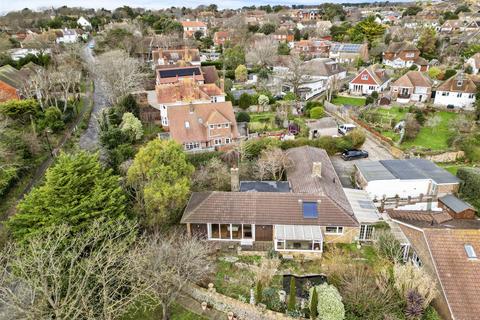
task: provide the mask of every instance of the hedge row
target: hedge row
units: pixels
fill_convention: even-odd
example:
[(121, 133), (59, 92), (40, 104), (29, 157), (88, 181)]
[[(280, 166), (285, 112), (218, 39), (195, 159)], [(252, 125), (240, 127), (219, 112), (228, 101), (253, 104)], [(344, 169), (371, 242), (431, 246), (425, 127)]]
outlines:
[(459, 194), (461, 198), (468, 202), (472, 205), (480, 212), (480, 169), (474, 168), (460, 168), (457, 172), (457, 177), (463, 181), (460, 187)]

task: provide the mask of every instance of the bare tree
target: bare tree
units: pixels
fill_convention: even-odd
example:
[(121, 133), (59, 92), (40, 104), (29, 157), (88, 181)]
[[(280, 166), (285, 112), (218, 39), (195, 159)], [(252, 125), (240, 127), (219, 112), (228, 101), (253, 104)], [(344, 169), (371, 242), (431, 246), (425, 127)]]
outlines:
[(292, 163), (285, 152), (279, 148), (273, 148), (262, 151), (261, 155), (257, 162), (256, 166), (256, 170), (259, 180), (272, 179), (278, 182), (282, 178), (286, 169), (292, 166)]
[(262, 67), (271, 66), (276, 59), (277, 54), (278, 42), (271, 37), (266, 36), (254, 42), (247, 54), (246, 57), (247, 62), (255, 65), (259, 65)]
[(51, 92), (53, 88), (53, 82), (51, 78), (53, 73), (44, 68), (39, 68), (32, 77), (30, 84), (31, 87), (25, 91), (30, 91), (34, 92), (36, 96), (42, 110), (46, 110), (45, 109), (51, 98)]
[(118, 102), (121, 98), (130, 93), (141, 88), (142, 82), (144, 75), (141, 71), (141, 64), (137, 59), (129, 57), (129, 56), (125, 51), (119, 50), (114, 50), (100, 55), (96, 60), (92, 71), (98, 76), (102, 83), (109, 103), (114, 104)]
[(56, 78), (58, 86), (62, 88), (64, 105), (63, 112), (65, 113), (67, 109), (68, 104), (68, 100), (70, 91), (75, 89), (79, 85), (82, 76), (80, 71), (67, 64), (63, 64), (58, 67), (57, 77)]
[(289, 58), (288, 63), (287, 61), (288, 72), (286, 73), (285, 80), (289, 85), (291, 85), (295, 94), (298, 98), (300, 86), (306, 82), (308, 78), (306, 74), (306, 70), (302, 58), (297, 54), (292, 54)]
[(94, 223), (90, 229), (84, 233), (72, 236), (72, 227), (60, 226), (46, 234), (36, 235), (21, 244), (12, 244), (5, 249), (0, 256), (0, 307), (6, 312), (24, 319), (114, 319), (122, 315), (130, 304), (143, 294), (147, 287), (142, 287), (136, 277), (138, 273), (136, 269), (138, 257), (130, 250), (135, 239), (137, 230), (135, 225), (123, 221), (111, 224)]
[(168, 310), (170, 306), (176, 299), (184, 288), (190, 283), (200, 281), (212, 271), (212, 266), (208, 258), (210, 249), (206, 242), (195, 237), (191, 237), (179, 232), (174, 232), (167, 236), (155, 235), (148, 241), (141, 254), (143, 265), (143, 271), (139, 274), (151, 287), (153, 295), (162, 307), (162, 319), (166, 320), (168, 317)]

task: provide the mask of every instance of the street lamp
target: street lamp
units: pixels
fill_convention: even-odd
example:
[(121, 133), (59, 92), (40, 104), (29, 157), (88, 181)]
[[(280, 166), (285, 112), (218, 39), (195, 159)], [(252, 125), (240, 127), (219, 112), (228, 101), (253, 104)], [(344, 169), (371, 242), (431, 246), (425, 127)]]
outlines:
[(47, 143), (48, 148), (51, 156), (52, 158), (54, 157), (50, 142), (48, 136), (48, 134), (54, 133), (53, 132), (50, 128), (46, 128), (45, 131), (45, 135)]

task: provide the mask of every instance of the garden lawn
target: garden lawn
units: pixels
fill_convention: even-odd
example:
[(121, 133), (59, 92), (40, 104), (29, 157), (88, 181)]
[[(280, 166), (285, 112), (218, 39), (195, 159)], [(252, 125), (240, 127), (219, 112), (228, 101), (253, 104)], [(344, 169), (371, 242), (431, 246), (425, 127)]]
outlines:
[(366, 99), (365, 98), (349, 97), (337, 96), (339, 97), (335, 97), (332, 101), (333, 104), (340, 105), (345, 105), (360, 106), (364, 106), (365, 104)]
[(275, 120), (275, 114), (272, 112), (261, 112), (259, 113), (249, 113), (250, 117), (250, 122), (258, 122), (269, 123)]
[(379, 114), (381, 114), (384, 118), (389, 119), (394, 119), (395, 124), (404, 119), (407, 113), (408, 109), (401, 107), (394, 107), (386, 109), (382, 108), (378, 108), (376, 112)]
[(435, 114), (440, 116), (442, 120), (438, 126), (434, 128), (425, 127), (425, 126), (420, 129), (420, 131), (414, 140), (408, 141), (402, 143), (402, 148), (407, 149), (415, 147), (420, 148), (435, 150), (445, 150), (449, 148), (447, 142), (451, 133), (450, 128), (450, 121), (458, 116), (456, 113), (444, 111), (439, 111)]

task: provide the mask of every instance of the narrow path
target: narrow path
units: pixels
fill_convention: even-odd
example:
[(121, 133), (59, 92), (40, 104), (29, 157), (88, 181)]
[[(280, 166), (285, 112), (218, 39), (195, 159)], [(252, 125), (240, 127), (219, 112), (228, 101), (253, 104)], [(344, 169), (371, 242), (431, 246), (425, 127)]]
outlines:
[[(79, 143), (80, 148), (91, 151), (95, 151), (100, 147), (99, 140), (99, 133), (100, 129), (98, 120), (102, 112), (107, 106), (107, 104), (101, 81), (93, 75), (94, 86), (93, 99), (93, 108), (92, 112), (87, 129), (80, 138)], [(95, 59), (89, 46), (93, 41), (93, 40), (86, 45), (82, 52), (82, 57), (86, 63), (90, 66), (92, 66), (95, 60)]]
[(208, 309), (204, 311), (201, 307), (201, 303), (194, 299), (186, 295), (181, 295), (174, 301), (189, 311), (206, 318), (213, 320), (224, 320), (228, 317), (226, 314), (215, 309)]

